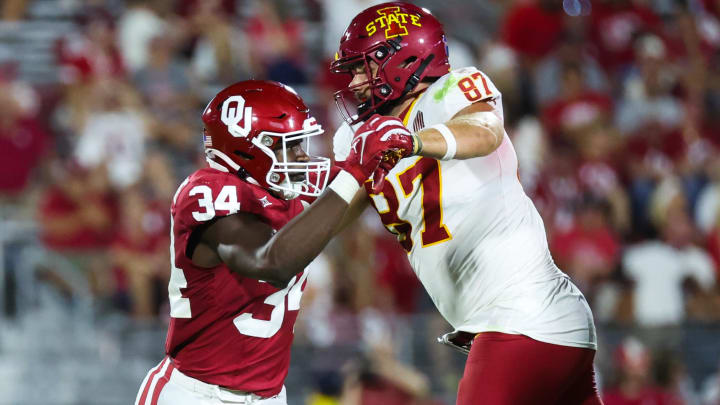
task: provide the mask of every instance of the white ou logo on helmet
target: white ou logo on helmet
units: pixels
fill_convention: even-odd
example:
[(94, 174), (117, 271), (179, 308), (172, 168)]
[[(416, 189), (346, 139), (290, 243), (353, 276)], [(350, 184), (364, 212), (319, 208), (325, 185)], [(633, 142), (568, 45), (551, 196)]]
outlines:
[[(235, 137), (247, 137), (251, 129), (251, 107), (244, 107), (245, 101), (243, 97), (239, 95), (229, 97), (229, 98), (224, 101), (221, 111), (221, 120), (228, 127), (228, 131)], [(243, 120), (243, 126), (237, 125)]]

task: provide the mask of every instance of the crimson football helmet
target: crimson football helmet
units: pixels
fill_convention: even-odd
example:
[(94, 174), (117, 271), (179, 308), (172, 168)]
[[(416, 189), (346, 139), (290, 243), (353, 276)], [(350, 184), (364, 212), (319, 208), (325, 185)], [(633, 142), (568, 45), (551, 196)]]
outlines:
[[(352, 124), (363, 120), (391, 101), (400, 99), (414, 90), (418, 83), (427, 77), (441, 77), (450, 71), (447, 44), (442, 25), (427, 9), (403, 2), (391, 2), (377, 5), (364, 10), (353, 19), (340, 41), (339, 51), (331, 67), (332, 72), (352, 74), (362, 68), (369, 79), (364, 82), (355, 84), (335, 93), (335, 102), (346, 121)], [(372, 96), (368, 100), (356, 101), (354, 92), (367, 86), (371, 89)], [(377, 70), (373, 73), (370, 62), (377, 64)]]
[[(226, 172), (237, 173), (247, 180), (264, 188), (279, 192), (284, 199), (291, 199), (300, 195), (317, 196), (322, 192), (327, 182), (330, 165), (329, 158), (310, 156), (310, 138), (323, 133), (323, 129), (309, 113), (309, 109), (293, 89), (280, 83), (271, 81), (249, 80), (234, 84), (222, 90), (209, 102), (202, 116), (204, 124), (204, 140), (206, 159), (211, 167)], [(288, 161), (288, 150), (301, 142), (308, 158), (301, 161)], [(282, 147), (282, 161), (276, 157), (276, 151)]]

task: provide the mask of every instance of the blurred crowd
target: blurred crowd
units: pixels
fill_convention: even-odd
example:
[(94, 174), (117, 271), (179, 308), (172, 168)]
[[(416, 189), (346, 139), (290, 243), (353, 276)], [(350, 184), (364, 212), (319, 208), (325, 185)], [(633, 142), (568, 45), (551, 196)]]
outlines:
[[(475, 65), (488, 74), (503, 94), (506, 128), (519, 155), (521, 181), (543, 216), (554, 260), (584, 292), (599, 324), (621, 325), (633, 333), (612, 347), (602, 347), (597, 359), (606, 404), (720, 404), (720, 376), (691, 382), (681, 355), (685, 324), (720, 324), (720, 25), (720, 0), (426, 0), (414, 2), (429, 7), (446, 26), (452, 67)], [(356, 0), (85, 0), (57, 2), (73, 14), (74, 30), (58, 39), (52, 48), (58, 68), (55, 80), (38, 86), (24, 81), (16, 63), (0, 64), (0, 220), (35, 222), (44, 248), (82, 273), (102, 313), (119, 310), (141, 322), (167, 322), (169, 206), (178, 183), (203, 163), (200, 114), (206, 101), (227, 84), (249, 78), (276, 80), (296, 87), (327, 130), (323, 146), (312, 153), (330, 155), (332, 134), (340, 121), (331, 95), (348, 81), (327, 71), (343, 30), (355, 14), (378, 1)], [(437, 316), (401, 250), (371, 214), (340, 236), (313, 264), (298, 326), (298, 340), (319, 348), (355, 342), (365, 355), (344, 366), (345, 380), (322, 374), (310, 403), (364, 403), (431, 403), (427, 378), (452, 391), (461, 370), (426, 376), (400, 360), (414, 357), (402, 343), (415, 315)], [(3, 30), (22, 20), (33, 0), (10, 0), (2, 3)], [(38, 271), (43, 280), (72, 295), (74, 285), (54, 276), (51, 261)], [(438, 370), (452, 370), (452, 359), (443, 350), (428, 355)], [(439, 319), (429, 325), (438, 334), (449, 328)]]

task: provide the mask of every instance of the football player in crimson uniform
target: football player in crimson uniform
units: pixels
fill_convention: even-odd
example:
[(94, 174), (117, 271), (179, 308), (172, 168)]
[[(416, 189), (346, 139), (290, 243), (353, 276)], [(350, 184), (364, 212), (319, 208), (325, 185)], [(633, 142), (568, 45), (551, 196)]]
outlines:
[(303, 147), (323, 132), (299, 96), (290, 88), (276, 82), (246, 81), (229, 86), (212, 99), (203, 113), (205, 150), (209, 167), (198, 170), (182, 182), (174, 196), (171, 208), (171, 278), (168, 286), (171, 318), (165, 348), (167, 356), (147, 374), (137, 395), (136, 405), (236, 403), (272, 405), (286, 403), (283, 383), (288, 371), (293, 329), (307, 275), (303, 270), (322, 249), (339, 226), (351, 199), (380, 164), (389, 168), (394, 161), (382, 161), (385, 151), (412, 148), (412, 142), (392, 134), (385, 134), (368, 125), (362, 131), (366, 133), (362, 143), (356, 144), (348, 159), (332, 170), (329, 159), (309, 156)]
[(488, 76), (474, 67), (451, 69), (442, 25), (425, 9), (407, 3), (395, 2), (373, 6), (356, 15), (340, 40), (339, 51), (331, 67), (334, 72), (351, 74), (350, 86), (336, 94), (337, 103), (347, 122), (334, 136), (336, 161), (352, 155), (363, 131), (354, 131), (359, 126), (388, 129), (413, 140), (413, 148), (391, 169), (380, 167), (386, 178), (381, 187), (366, 183), (366, 190), (356, 197), (353, 208), (371, 203), (387, 228), (407, 251), (411, 265), (442, 315), (456, 330), (438, 339), (470, 353), (458, 391), (457, 404), (600, 404), (592, 372), (597, 340), (592, 314), (582, 293), (554, 263), (548, 248), (543, 222), (531, 200), (526, 196), (517, 177), (518, 163), (513, 146), (504, 129), (501, 95)]

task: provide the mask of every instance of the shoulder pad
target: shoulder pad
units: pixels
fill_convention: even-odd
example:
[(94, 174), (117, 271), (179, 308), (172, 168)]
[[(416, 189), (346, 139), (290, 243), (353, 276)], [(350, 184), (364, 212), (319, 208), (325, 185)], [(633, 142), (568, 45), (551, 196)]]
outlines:
[(352, 127), (344, 121), (338, 129), (337, 129), (333, 138), (333, 149), (335, 161), (344, 161), (347, 157), (350, 151), (351, 144), (355, 131), (363, 123), (357, 123)]
[(489, 101), (500, 97), (500, 92), (486, 75), (475, 67), (465, 67), (467, 68), (455, 69), (439, 79), (428, 88), (428, 106), (436, 106), (441, 108), (450, 116), (475, 102), (482, 101)]
[(233, 174), (227, 173), (212, 169), (203, 169), (194, 173), (182, 183), (175, 195), (172, 208), (172, 213), (175, 223), (190, 227), (194, 227), (218, 217), (230, 215), (240, 211), (243, 204), (247, 202), (251, 186)]

